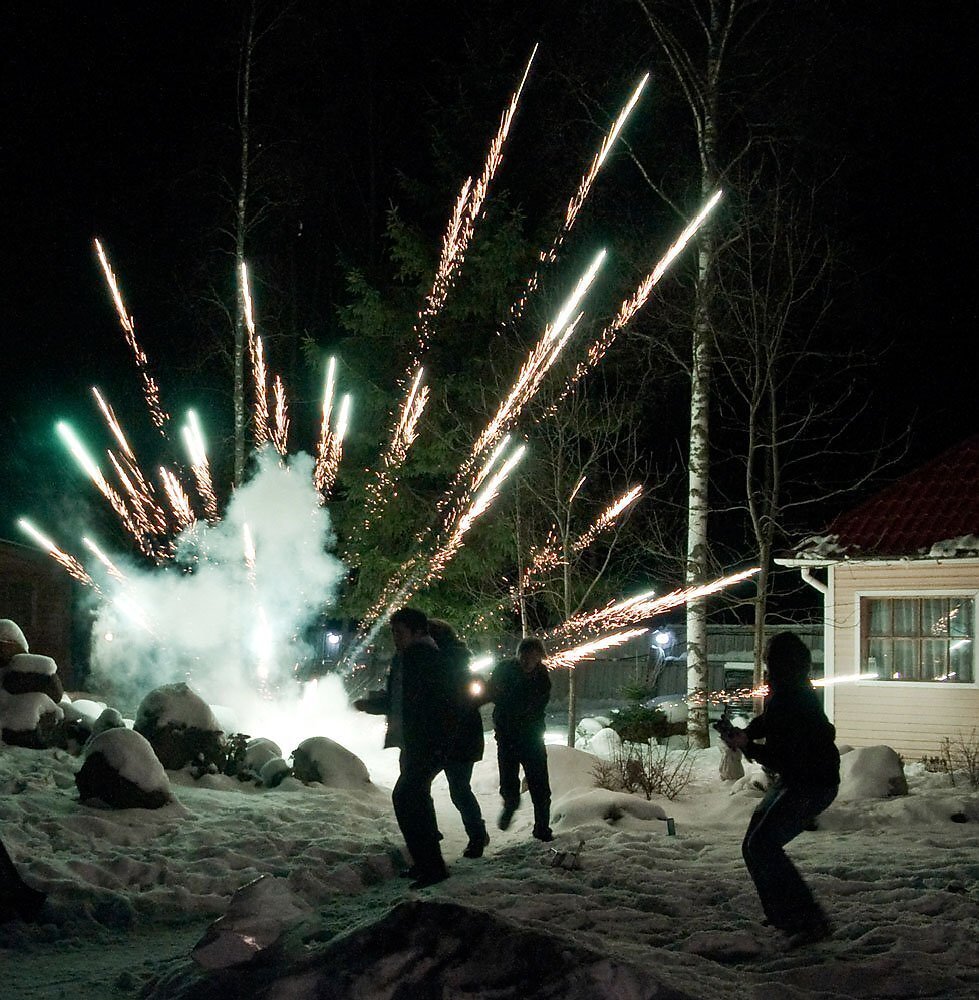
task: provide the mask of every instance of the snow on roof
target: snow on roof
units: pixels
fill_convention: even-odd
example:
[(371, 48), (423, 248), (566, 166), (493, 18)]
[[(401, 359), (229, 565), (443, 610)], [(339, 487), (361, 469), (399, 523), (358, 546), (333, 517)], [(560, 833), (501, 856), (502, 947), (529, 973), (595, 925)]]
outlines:
[(979, 555), (979, 435), (975, 435), (906, 475), (856, 507), (839, 515), (821, 535), (806, 540), (796, 554), (798, 558), (826, 559), (915, 557), (920, 558), (953, 558)]

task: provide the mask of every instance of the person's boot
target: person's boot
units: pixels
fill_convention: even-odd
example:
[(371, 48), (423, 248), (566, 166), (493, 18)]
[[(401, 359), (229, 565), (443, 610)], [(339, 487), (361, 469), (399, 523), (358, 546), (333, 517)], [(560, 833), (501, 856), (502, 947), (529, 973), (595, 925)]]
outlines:
[(511, 824), (514, 814), (519, 806), (519, 800), (513, 803), (505, 803), (499, 815), (498, 822), (498, 826), (500, 830), (507, 830)]
[(484, 823), (481, 830), (470, 836), (468, 843), (463, 852), (463, 857), (473, 859), (482, 857), (485, 847), (489, 844), (490, 839)]

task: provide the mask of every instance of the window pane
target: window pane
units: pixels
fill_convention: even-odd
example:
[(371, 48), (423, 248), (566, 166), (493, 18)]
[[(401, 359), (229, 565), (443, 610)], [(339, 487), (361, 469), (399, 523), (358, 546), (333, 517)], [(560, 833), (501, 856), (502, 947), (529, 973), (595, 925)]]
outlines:
[(891, 665), (891, 672), (893, 679), (906, 680), (919, 680), (917, 656), (917, 643), (912, 640), (895, 640), (893, 646), (893, 657)]
[(868, 634), (874, 636), (890, 635), (890, 602), (883, 600), (868, 600), (866, 604), (868, 612)]
[(973, 682), (974, 642), (968, 639), (952, 640), (950, 647), (950, 671), (953, 675), (948, 680), (968, 683)]
[(954, 637), (975, 638), (974, 615), (974, 602), (970, 599), (953, 598), (950, 602), (950, 635)]
[(922, 659), (921, 668), (921, 680), (942, 680), (947, 679), (946, 659), (948, 650), (948, 643), (942, 639), (926, 639), (921, 642)]
[(922, 602), (922, 635), (928, 636), (941, 637), (948, 635), (950, 626), (949, 617), (949, 600), (945, 598), (924, 598)]
[(868, 653), (865, 667), (868, 672), (877, 672), (879, 679), (890, 679), (891, 670), (890, 641), (882, 639), (871, 639), (868, 643)]
[(918, 613), (920, 604), (919, 600), (894, 600), (893, 605), (894, 626), (893, 634), (897, 636), (917, 636), (921, 634), (920, 630)]

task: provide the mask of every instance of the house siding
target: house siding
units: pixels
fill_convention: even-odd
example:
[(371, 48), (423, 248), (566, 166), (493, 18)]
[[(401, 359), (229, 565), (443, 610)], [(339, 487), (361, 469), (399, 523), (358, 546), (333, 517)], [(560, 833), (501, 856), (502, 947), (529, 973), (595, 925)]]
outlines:
[[(937, 755), (942, 737), (968, 736), (979, 724), (979, 686), (963, 684), (887, 682), (840, 684), (833, 690), (832, 717), (837, 730), (837, 743), (855, 746), (889, 745), (908, 760)], [(833, 638), (832, 673), (840, 676), (859, 672), (859, 597), (869, 594), (920, 595), (932, 592), (979, 593), (979, 563), (973, 560), (907, 561), (892, 563), (845, 563), (835, 565), (831, 572), (831, 604), (827, 607)]]

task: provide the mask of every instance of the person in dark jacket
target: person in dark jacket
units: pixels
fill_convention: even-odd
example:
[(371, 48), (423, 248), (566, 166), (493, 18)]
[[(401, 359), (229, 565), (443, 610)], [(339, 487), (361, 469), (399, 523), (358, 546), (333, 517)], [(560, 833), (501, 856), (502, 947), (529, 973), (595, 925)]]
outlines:
[(462, 854), (467, 858), (480, 858), (489, 842), (489, 838), (479, 804), (471, 788), (471, 780), (475, 762), (482, 759), (484, 751), (484, 736), (478, 701), (471, 692), (472, 675), (470, 671), (471, 652), (449, 623), (439, 619), (429, 618), (429, 631), (439, 648), (447, 671), (454, 696), (454, 716), (444, 769), (452, 802), (460, 814), (468, 837), (468, 843)]
[(742, 846), (743, 856), (769, 924), (784, 932), (791, 948), (825, 939), (831, 932), (830, 923), (783, 847), (806, 829), (813, 829), (815, 818), (836, 799), (840, 778), (840, 757), (835, 742), (835, 729), (826, 717), (808, 678), (812, 655), (797, 634), (786, 632), (771, 637), (766, 653), (770, 693), (764, 712), (724, 741), (778, 776), (752, 815)]
[(551, 682), (544, 660), (546, 653), (542, 642), (535, 638), (525, 638), (518, 645), (517, 658), (500, 662), (492, 672), (485, 700), (494, 702), (493, 720), (497, 744), (500, 785), (503, 806), (498, 823), (500, 829), (507, 830), (520, 803), (519, 768), (523, 767), (534, 809), (533, 837), (545, 842), (554, 840), (550, 825), (550, 788), (544, 739), (546, 707), (550, 696)]
[(452, 693), (441, 653), (429, 633), (427, 616), (418, 609), (407, 607), (394, 612), (389, 621), (396, 651), (391, 663), (386, 690), (371, 693), (367, 698), (354, 701), (357, 710), (388, 716), (385, 747), (400, 747), (400, 774), (392, 794), (395, 814), (413, 863), (405, 873), (413, 878), (411, 888), (420, 889), (443, 881), (449, 874), (442, 856), (431, 788), (434, 778), (445, 766), (448, 743), (453, 722)]

